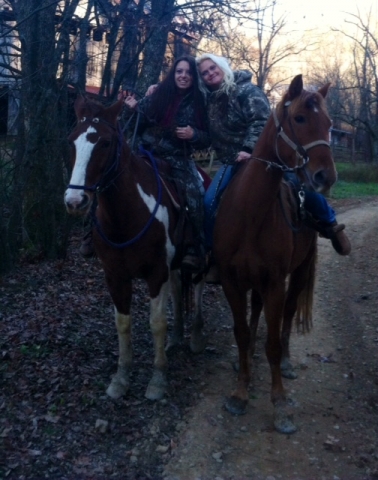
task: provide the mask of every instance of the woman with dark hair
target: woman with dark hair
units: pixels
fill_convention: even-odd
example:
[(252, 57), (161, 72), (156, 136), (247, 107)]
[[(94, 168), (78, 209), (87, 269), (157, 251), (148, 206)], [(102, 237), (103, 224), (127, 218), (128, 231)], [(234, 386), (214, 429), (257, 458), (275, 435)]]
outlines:
[(205, 254), (205, 244), (203, 228), (204, 222), (204, 211), (203, 206), (204, 186), (191, 155), (196, 150), (208, 147), (210, 143), (207, 127), (207, 119), (204, 98), (199, 88), (198, 74), (194, 57), (188, 56), (182, 56), (176, 60), (164, 80), (160, 83), (152, 94), (137, 102), (134, 96), (126, 96), (125, 105), (132, 110), (136, 110), (139, 114), (136, 122), (139, 144), (152, 153), (168, 162), (170, 166), (170, 174), (180, 185), (185, 197), (186, 207), (193, 232), (194, 240), (193, 244), (188, 246), (182, 265), (195, 271), (199, 271), (204, 268)]

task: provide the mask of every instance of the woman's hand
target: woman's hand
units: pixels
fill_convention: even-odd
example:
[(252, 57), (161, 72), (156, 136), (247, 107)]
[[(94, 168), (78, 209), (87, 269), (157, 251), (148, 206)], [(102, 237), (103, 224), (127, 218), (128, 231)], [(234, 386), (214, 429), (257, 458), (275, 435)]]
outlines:
[(124, 104), (129, 108), (131, 109), (135, 109), (138, 103), (138, 101), (136, 100), (134, 95), (128, 95), (130, 96), (126, 96), (124, 100)]
[(244, 151), (240, 151), (237, 155), (235, 162), (240, 162), (251, 159), (252, 155), (249, 153)]
[(192, 127), (188, 126), (184, 127), (177, 127), (176, 130), (176, 134), (179, 139), (188, 140), (192, 139), (194, 136), (194, 130)]
[(146, 92), (145, 96), (149, 96), (149, 95), (153, 94), (158, 86), (158, 84), (154, 84), (150, 86), (149, 86)]

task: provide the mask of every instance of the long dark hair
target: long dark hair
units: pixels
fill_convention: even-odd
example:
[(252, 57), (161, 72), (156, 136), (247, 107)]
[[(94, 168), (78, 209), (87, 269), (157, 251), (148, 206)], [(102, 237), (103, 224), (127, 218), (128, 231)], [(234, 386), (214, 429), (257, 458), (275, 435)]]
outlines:
[(200, 128), (205, 126), (206, 110), (203, 93), (199, 90), (199, 78), (195, 58), (189, 55), (185, 55), (176, 59), (164, 80), (160, 83), (151, 97), (151, 101), (148, 110), (148, 116), (159, 124), (161, 124), (166, 118), (167, 112), (172, 112), (177, 106), (177, 100), (179, 92), (175, 82), (175, 71), (179, 62), (184, 61), (188, 63), (193, 80), (192, 86), (187, 91), (192, 95), (194, 106), (194, 110), (196, 113), (196, 119)]

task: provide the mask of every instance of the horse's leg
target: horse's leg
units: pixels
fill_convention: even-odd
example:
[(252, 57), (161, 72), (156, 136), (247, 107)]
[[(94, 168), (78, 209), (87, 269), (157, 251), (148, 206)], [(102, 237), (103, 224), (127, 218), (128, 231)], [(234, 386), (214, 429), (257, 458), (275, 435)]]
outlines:
[(301, 280), (301, 276), (296, 275), (297, 272), (293, 272), (290, 277), (288, 289), (285, 303), (281, 336), (282, 354), (280, 367), (282, 376), (289, 379), (294, 379), (298, 377), (297, 373), (294, 370), (294, 368), (290, 361), (290, 338), (293, 318), (297, 309), (297, 302), (298, 296), (303, 287)]
[(109, 291), (111, 292), (113, 300), (115, 304), (115, 321), (118, 335), (119, 347), (119, 355), (117, 372), (113, 377), (111, 382), (106, 392), (111, 397), (116, 399), (126, 394), (129, 388), (129, 377), (132, 360), (131, 333), (131, 323), (130, 306), (131, 302), (132, 286), (131, 282), (124, 284), (122, 290), (116, 295), (111, 287), (111, 283), (108, 281)]
[(173, 270), (170, 275), (170, 282), (172, 298), (173, 312), (173, 318), (174, 320), (172, 333), (169, 338), (166, 348), (167, 353), (176, 346), (182, 344), (184, 335), (183, 303), (182, 292), (182, 287), (181, 278), (178, 270)]
[(206, 344), (206, 338), (203, 334), (202, 330), (204, 325), (202, 311), (203, 301), (203, 292), (205, 284), (205, 280), (202, 280), (194, 286), (194, 291), (195, 309), (194, 313), (194, 317), (192, 323), (192, 328), (190, 346), (192, 353), (200, 353), (204, 351)]
[(271, 393), (271, 398), (274, 408), (274, 424), (277, 431), (281, 433), (293, 433), (296, 429), (288, 410), (287, 400), (283, 386), (280, 367), (282, 352), (280, 333), (285, 297), (285, 283), (283, 281), (270, 285), (263, 297), (264, 311), (267, 324), (267, 337), (265, 349), (268, 360), (270, 365), (272, 382)]
[[(173, 308), (174, 318), (173, 330), (168, 342), (166, 349), (167, 353), (176, 346), (182, 344), (184, 333), (184, 318), (183, 307), (182, 284), (178, 270), (171, 272), (171, 288)], [(206, 340), (202, 333), (203, 326), (202, 307), (202, 301), (204, 285), (204, 279), (194, 287), (195, 303), (195, 308), (194, 317), (192, 323), (192, 330), (190, 344), (191, 351), (194, 353), (201, 353), (205, 348)]]
[(165, 351), (165, 343), (167, 328), (167, 318), (166, 314), (170, 283), (169, 280), (163, 284), (158, 295), (150, 300), (150, 325), (153, 336), (155, 356), (154, 359), (154, 370), (153, 375), (148, 385), (145, 396), (150, 400), (158, 400), (164, 397), (167, 386), (167, 359)]
[(237, 288), (236, 284), (230, 281), (229, 279), (225, 280), (222, 277), (222, 283), (223, 289), (232, 311), (234, 322), (234, 333), (236, 342), (238, 347), (239, 361), (239, 365), (236, 389), (232, 392), (230, 397), (226, 399), (225, 407), (231, 413), (239, 415), (245, 413), (246, 408), (248, 401), (248, 387), (250, 379), (249, 351), (250, 341), (250, 328), (247, 322), (247, 297), (245, 292), (240, 292)]
[[(249, 357), (249, 361), (252, 361), (255, 351), (256, 343), (257, 331), (259, 320), (263, 305), (262, 300), (260, 294), (255, 290), (251, 290), (251, 313), (249, 326), (250, 330), (250, 336)], [(235, 371), (239, 372), (239, 365), (238, 361), (233, 362), (233, 367)]]
[(263, 306), (263, 304), (261, 296), (256, 290), (252, 290), (251, 295), (251, 306), (250, 329), (251, 336), (250, 345), (250, 358), (252, 358), (255, 353), (256, 342), (257, 330), (261, 313)]

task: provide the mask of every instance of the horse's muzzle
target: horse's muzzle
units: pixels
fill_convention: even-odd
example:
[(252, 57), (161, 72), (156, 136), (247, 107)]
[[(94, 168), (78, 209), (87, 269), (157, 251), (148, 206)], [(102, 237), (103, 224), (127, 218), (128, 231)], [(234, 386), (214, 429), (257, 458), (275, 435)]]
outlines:
[(313, 172), (306, 166), (302, 173), (302, 180), (306, 184), (313, 190), (319, 193), (323, 193), (328, 192), (337, 179), (337, 174), (335, 168), (324, 168)]
[(67, 189), (65, 195), (64, 202), (68, 213), (72, 215), (81, 216), (86, 215), (90, 208), (91, 203), (91, 199), (89, 195), (82, 191), (72, 191), (71, 189)]

